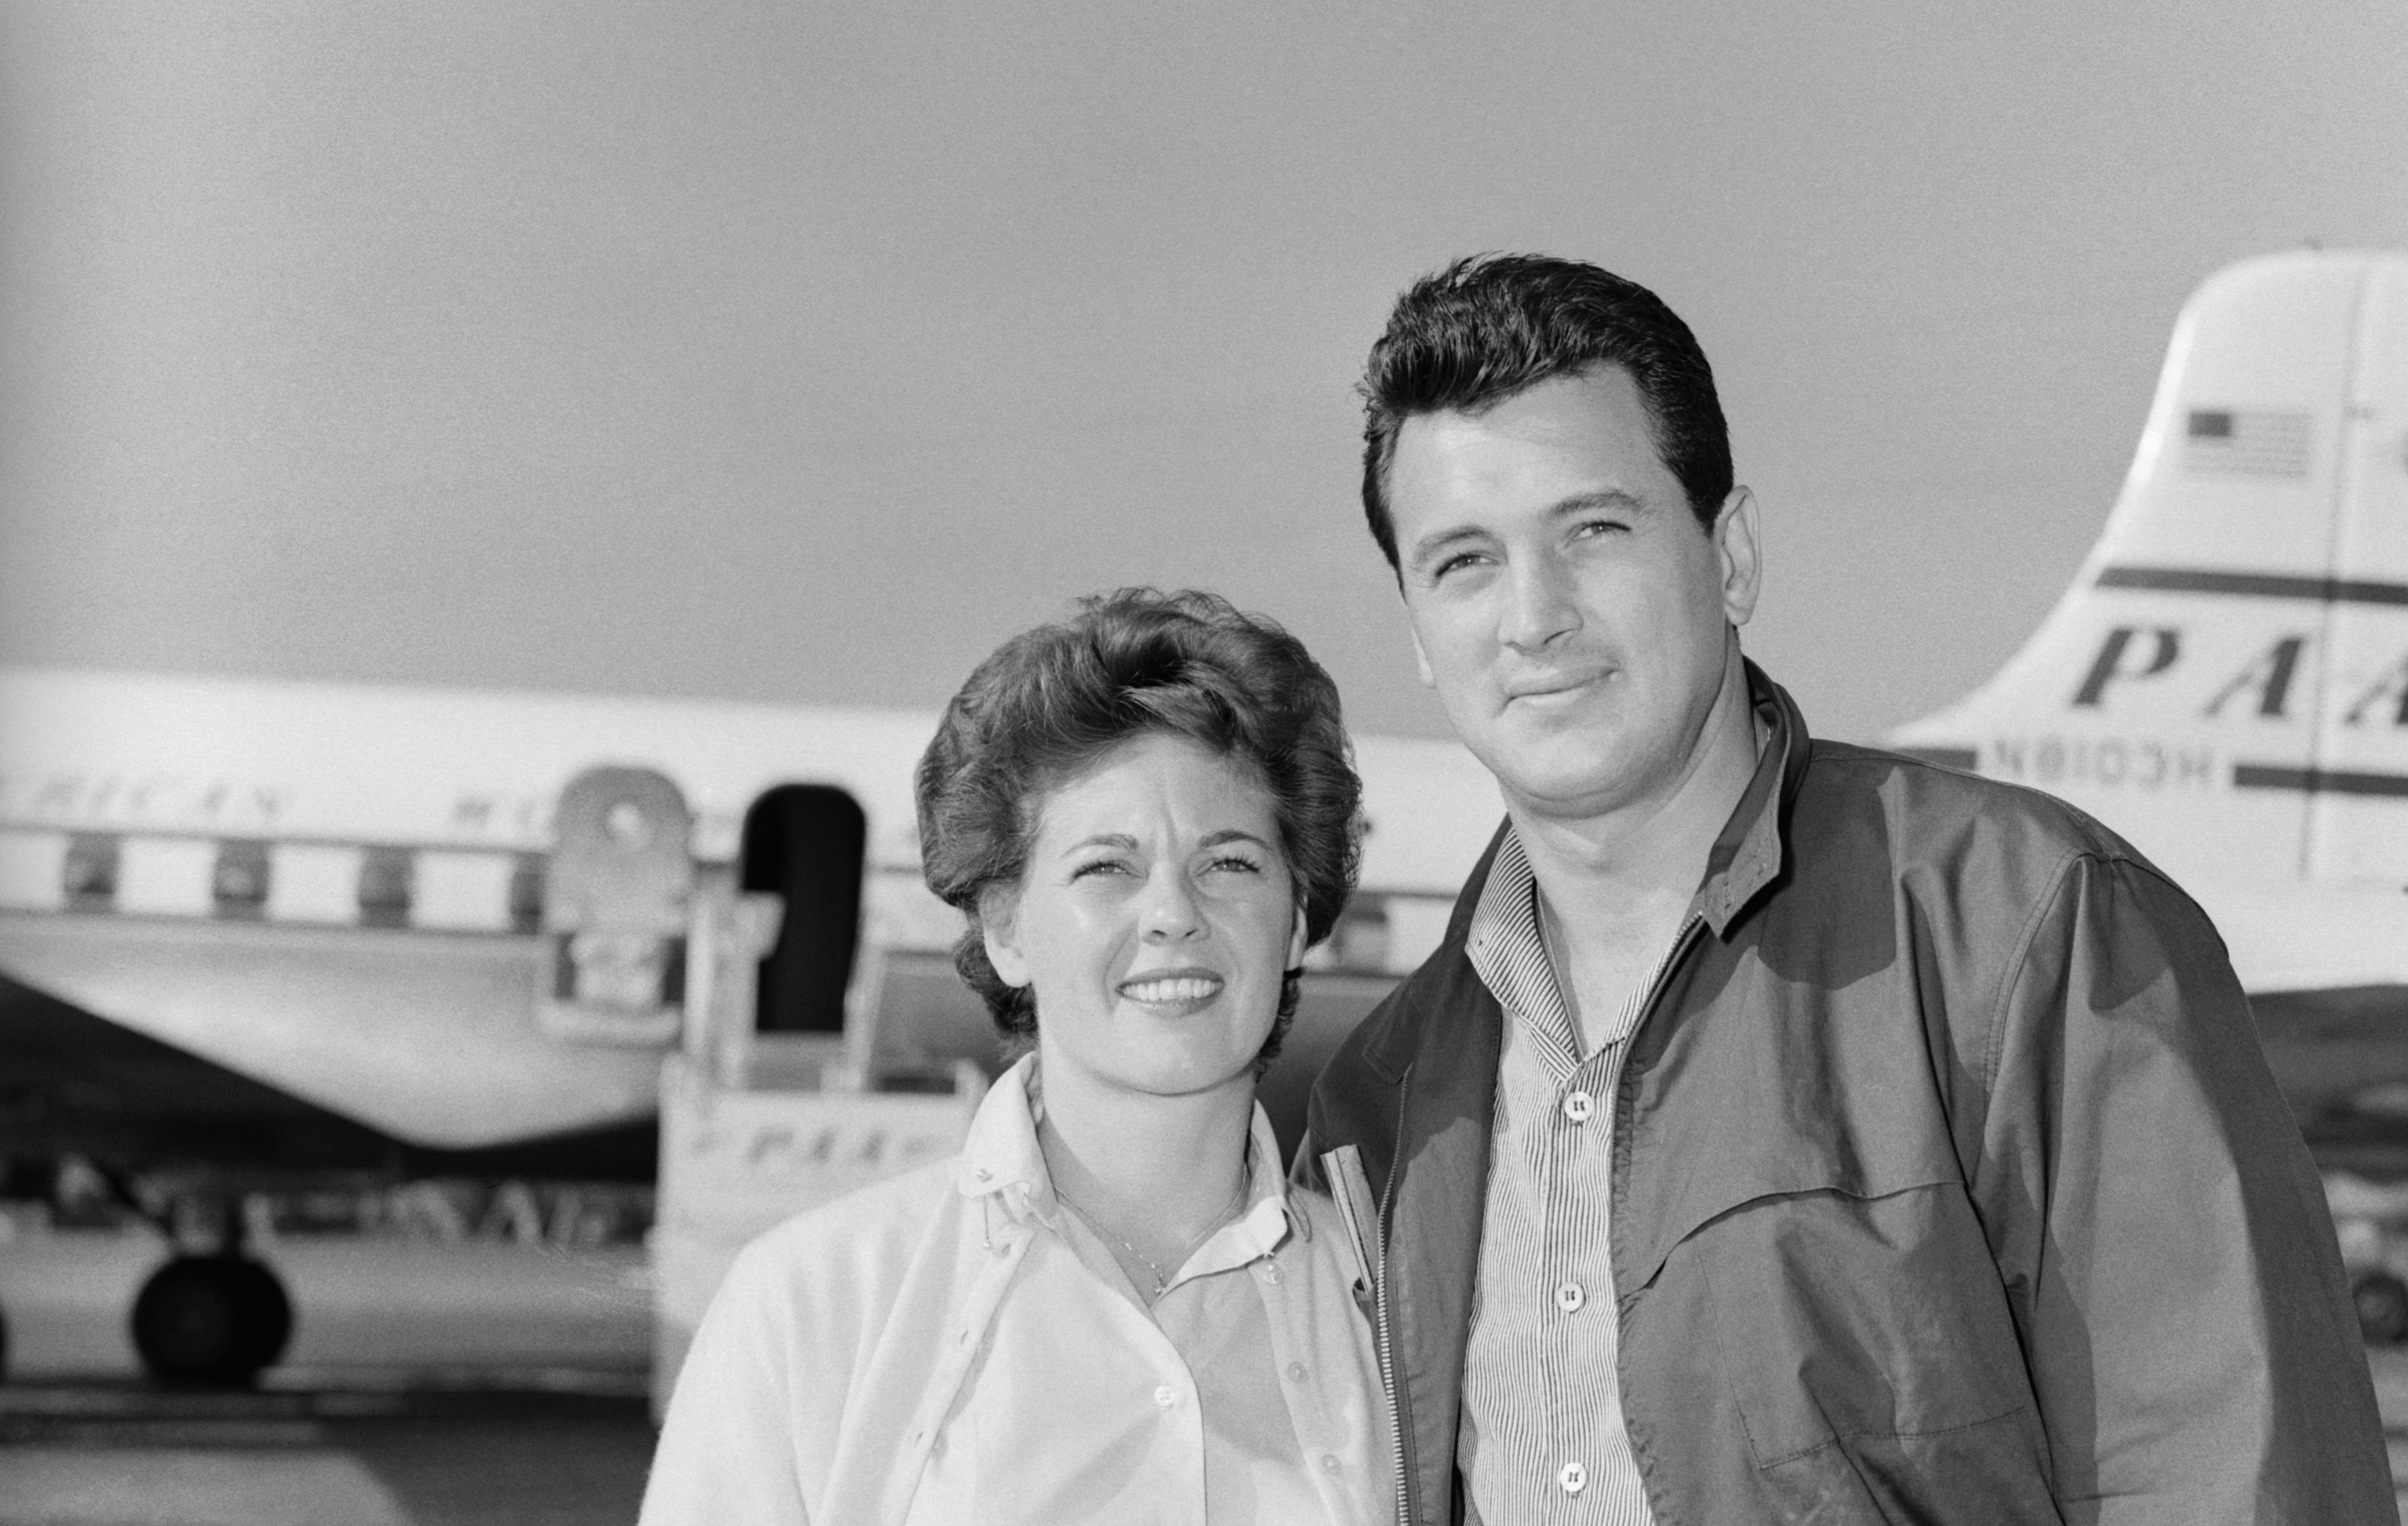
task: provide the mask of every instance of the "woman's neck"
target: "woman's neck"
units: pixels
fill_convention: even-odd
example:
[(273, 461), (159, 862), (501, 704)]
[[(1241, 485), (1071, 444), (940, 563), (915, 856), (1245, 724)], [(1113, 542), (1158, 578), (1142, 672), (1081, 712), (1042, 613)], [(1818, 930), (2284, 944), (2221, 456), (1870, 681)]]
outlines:
[(1054, 1189), (1098, 1229), (1122, 1240), (1169, 1276), (1178, 1267), (1165, 1262), (1230, 1215), (1244, 1182), (1254, 1090), (1251, 1075), (1208, 1091), (1178, 1096), (1153, 1095), (1109, 1085), (1068, 1063), (1046, 1069), (1040, 1058), (1039, 1072), (1043, 1111), (1037, 1134)]

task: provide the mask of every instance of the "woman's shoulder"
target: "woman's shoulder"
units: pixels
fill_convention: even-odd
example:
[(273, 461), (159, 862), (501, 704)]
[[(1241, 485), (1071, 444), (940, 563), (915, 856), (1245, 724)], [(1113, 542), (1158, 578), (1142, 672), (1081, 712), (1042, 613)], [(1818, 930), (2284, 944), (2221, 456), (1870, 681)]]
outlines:
[(948, 1157), (861, 1188), (799, 1212), (761, 1234), (738, 1253), (728, 1280), (759, 1294), (777, 1292), (807, 1298), (838, 1294), (849, 1287), (893, 1285), (901, 1268), (965, 1205), (955, 1188), (959, 1157)]

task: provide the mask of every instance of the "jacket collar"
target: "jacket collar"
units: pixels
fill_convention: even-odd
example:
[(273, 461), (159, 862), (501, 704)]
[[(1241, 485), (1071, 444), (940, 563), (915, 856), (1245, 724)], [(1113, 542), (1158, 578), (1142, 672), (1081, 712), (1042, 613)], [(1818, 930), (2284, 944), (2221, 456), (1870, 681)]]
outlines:
[(1732, 922), (1781, 873), (1785, 863), (1788, 808), (1803, 780), (1811, 751), (1811, 740), (1801, 713), (1786, 692), (1751, 661), (1742, 660), (1753, 709), (1769, 733), (1753, 777), (1713, 848), (1694, 905), (1718, 937), (1727, 938)]
[[(1811, 754), (1811, 739), (1803, 716), (1790, 696), (1751, 660), (1742, 660), (1752, 707), (1769, 734), (1748, 786), (1713, 847), (1693, 906), (1717, 937), (1726, 938), (1743, 911), (1780, 876), (1786, 863), (1785, 831), (1791, 805), (1803, 779)], [(1460, 891), (1437, 956), (1409, 981), (1408, 1005), (1446, 1012), (1462, 1010), (1462, 976), (1484, 996), (1486, 989), (1469, 969), (1465, 955), (1472, 922), (1496, 860), (1512, 829), (1502, 821)], [(1367, 1036), (1364, 1058), (1391, 1081), (1402, 1078), (1422, 1042), (1419, 1021), (1394, 1022)], [(1448, 967), (1448, 975), (1432, 982), (1433, 966)]]

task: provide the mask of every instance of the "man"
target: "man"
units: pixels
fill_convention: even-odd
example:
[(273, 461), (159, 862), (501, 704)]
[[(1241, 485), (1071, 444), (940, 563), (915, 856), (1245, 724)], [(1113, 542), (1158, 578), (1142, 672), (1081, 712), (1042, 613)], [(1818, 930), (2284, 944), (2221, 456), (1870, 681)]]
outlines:
[(1465, 888), (1443, 946), (1352, 1035), (1314, 1089), (1306, 1162), (1347, 1204), (1377, 1266), (1372, 1304), (1398, 1430), (1403, 1519), (1513, 1523), (2394, 1521), (2383, 1438), (2317, 1177), (2259, 1053), (2247, 1008), (2213, 927), (2184, 894), (2111, 833), (2053, 798), (1871, 750), (1810, 740), (1796, 706), (1739, 650), (1760, 582), (1756, 504), (1734, 478), (1709, 366), (1684, 324), (1648, 292), (1590, 265), (1494, 256), (1459, 263), (1406, 292), (1368, 364), (1364, 506), (1401, 591), (1424, 680), (1502, 789), (1507, 820)]

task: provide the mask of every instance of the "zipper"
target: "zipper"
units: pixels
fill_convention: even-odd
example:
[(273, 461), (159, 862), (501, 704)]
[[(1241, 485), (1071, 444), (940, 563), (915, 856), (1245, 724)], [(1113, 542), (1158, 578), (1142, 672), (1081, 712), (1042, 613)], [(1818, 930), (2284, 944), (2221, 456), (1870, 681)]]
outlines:
[(1376, 1348), (1383, 1383), (1387, 1396), (1396, 1464), (1395, 1486), (1396, 1526), (1411, 1526), (1409, 1493), (1410, 1465), (1406, 1448), (1398, 1385), (1394, 1366), (1387, 1266), (1389, 1228), (1397, 1177), (1404, 1143), (1406, 1085), (1410, 1078), (1410, 1067), (1404, 1082), (1400, 1082), (1398, 1122), (1392, 1148), (1391, 1169), (1383, 1183), (1376, 1225), (1378, 1256), (1374, 1290)]

